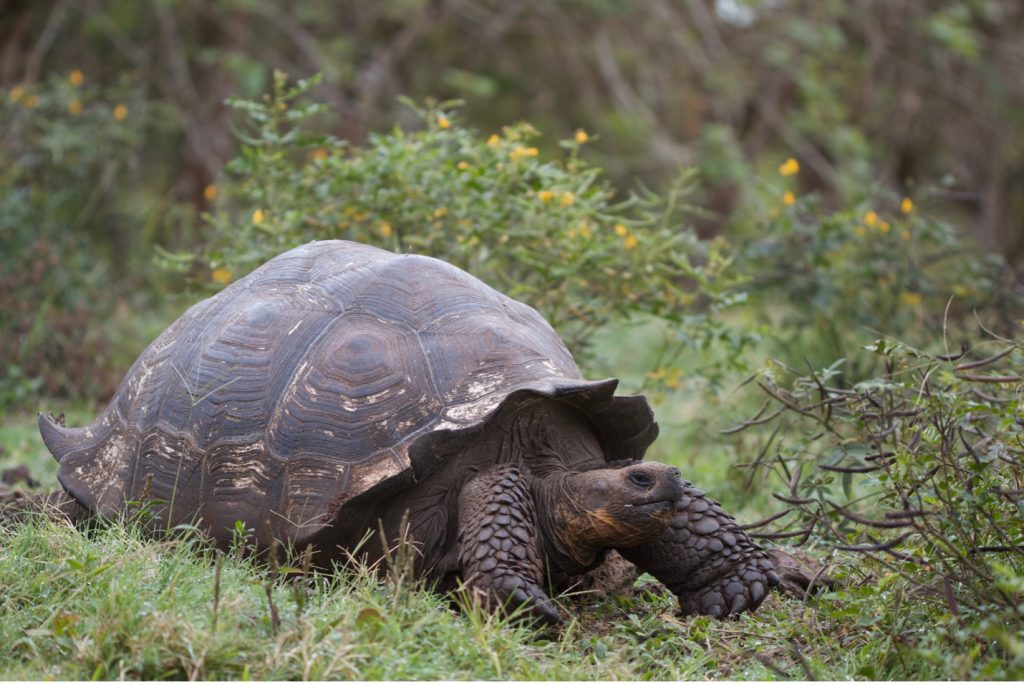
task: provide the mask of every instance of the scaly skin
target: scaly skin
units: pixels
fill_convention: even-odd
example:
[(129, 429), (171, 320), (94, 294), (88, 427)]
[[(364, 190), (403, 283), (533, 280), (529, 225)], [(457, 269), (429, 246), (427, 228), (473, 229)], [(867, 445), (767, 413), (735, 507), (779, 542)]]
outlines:
[(618, 550), (623, 556), (654, 576), (669, 588), (679, 599), (681, 615), (703, 614), (718, 618), (756, 609), (764, 599), (771, 588), (779, 585), (779, 578), (768, 556), (714, 500), (688, 482), (683, 481), (683, 495), (678, 504), (672, 523), (659, 539), (632, 547)]
[(478, 596), (489, 609), (513, 609), (524, 604), (530, 615), (546, 623), (554, 624), (560, 622), (560, 615), (543, 589), (543, 569), (539, 555), (534, 506), (529, 487), (529, 477), (514, 466), (504, 465), (489, 470), (476, 477), (463, 488), (459, 498), (459, 560), (463, 579), (470, 592)]

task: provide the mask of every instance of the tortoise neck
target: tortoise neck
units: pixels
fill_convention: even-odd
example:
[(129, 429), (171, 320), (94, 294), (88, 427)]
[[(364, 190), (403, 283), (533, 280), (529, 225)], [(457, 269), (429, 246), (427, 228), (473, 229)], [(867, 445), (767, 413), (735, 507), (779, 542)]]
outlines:
[(541, 546), (550, 568), (571, 575), (583, 572), (594, 566), (600, 559), (603, 546), (592, 540), (582, 524), (586, 521), (586, 507), (579, 501), (578, 492), (571, 484), (572, 473), (561, 472), (535, 479), (532, 484), (532, 493), (537, 514), (537, 524), (540, 531)]

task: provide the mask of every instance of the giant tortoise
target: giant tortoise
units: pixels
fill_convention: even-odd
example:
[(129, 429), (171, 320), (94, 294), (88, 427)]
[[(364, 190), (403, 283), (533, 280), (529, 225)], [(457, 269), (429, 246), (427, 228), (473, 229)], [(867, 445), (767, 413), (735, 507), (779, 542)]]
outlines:
[(525, 605), (527, 614), (555, 623), (560, 615), (546, 592), (564, 590), (572, 579), (599, 566), (613, 549), (676, 593), (682, 612), (725, 616), (756, 608), (779, 580), (767, 556), (711, 498), (680, 478), (677, 468), (641, 460), (659, 431), (647, 402), (642, 396), (615, 396), (617, 380), (585, 381), (559, 336), (535, 310), (500, 293), (445, 261), (333, 240), (309, 243), (280, 255), (212, 297), (191, 307), (140, 355), (105, 411), (89, 427), (69, 428), (51, 416), (40, 415), (41, 436), (59, 465), (59, 482), (79, 506), (100, 517), (119, 517), (129, 503), (149, 500), (150, 525), (161, 530), (185, 523), (196, 524), (223, 547), (231, 545), (241, 522), (254, 549), (311, 547), (319, 564), (345, 559), (354, 549), (378, 559), (401, 537), (416, 550), (415, 573), (448, 590), (461, 583), (491, 608)]

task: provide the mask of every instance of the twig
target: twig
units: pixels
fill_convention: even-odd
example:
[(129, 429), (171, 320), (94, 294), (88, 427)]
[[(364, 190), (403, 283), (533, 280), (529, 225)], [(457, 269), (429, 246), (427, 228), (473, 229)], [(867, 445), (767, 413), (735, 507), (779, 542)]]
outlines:
[(862, 552), (887, 551), (896, 546), (911, 536), (916, 531), (908, 531), (903, 534), (887, 542), (870, 545), (836, 545), (835, 548), (843, 551)]
[(771, 515), (756, 522), (739, 526), (740, 529), (745, 530), (750, 530), (762, 527), (774, 521), (779, 519), (792, 512), (798, 510), (795, 508), (790, 508), (772, 515)]
[(953, 368), (956, 373), (957, 372), (983, 367), (993, 363), (1007, 356), (1016, 350), (1016, 346), (1010, 347), (994, 355), (977, 361), (965, 364), (960, 364)]
[(803, 535), (810, 535), (813, 531), (813, 527), (808, 528), (792, 532), (760, 533), (751, 533), (749, 536), (760, 539), (786, 539), (796, 537)]
[(842, 516), (847, 519), (866, 526), (886, 529), (912, 526), (914, 522), (892, 521), (881, 521), (868, 519), (847, 510), (831, 501), (826, 499), (825, 501)]

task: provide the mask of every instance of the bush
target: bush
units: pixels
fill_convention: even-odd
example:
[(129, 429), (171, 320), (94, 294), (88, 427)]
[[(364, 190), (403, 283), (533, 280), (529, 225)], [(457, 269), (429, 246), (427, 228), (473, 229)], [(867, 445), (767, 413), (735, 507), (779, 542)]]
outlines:
[(79, 397), (100, 397), (112, 390), (115, 379), (106, 366), (112, 341), (98, 321), (110, 315), (114, 300), (103, 292), (112, 278), (107, 257), (99, 246), (122, 209), (121, 185), (128, 174), (142, 126), (138, 103), (121, 99), (120, 90), (104, 91), (84, 84), (84, 76), (75, 70), (67, 78), (54, 76), (35, 87), (15, 87), (0, 100), (0, 169), (0, 328), (5, 332), (0, 338), (0, 409), (26, 402), (38, 392)]
[(876, 357), (858, 352), (866, 336), (889, 335), (921, 348), (943, 333), (957, 341), (969, 339), (976, 313), (990, 314), (1001, 330), (1011, 330), (1022, 302), (1020, 289), (1014, 287), (1015, 278), (1001, 258), (986, 253), (949, 223), (921, 211), (911, 199), (881, 193), (851, 208), (827, 213), (816, 196), (798, 197), (791, 190), (800, 165), (793, 158), (781, 164), (779, 181), (764, 180), (761, 196), (748, 218), (739, 225), (737, 270), (750, 277), (746, 285), (759, 319), (770, 324), (763, 330), (786, 362), (803, 367), (803, 354), (816, 367), (840, 357), (847, 358), (841, 372), (855, 382), (877, 372)]
[[(840, 549), (870, 558), (866, 568), (877, 574), (876, 592), (897, 585), (910, 597), (909, 614), (928, 617), (938, 628), (930, 643), (922, 640), (920, 656), (950, 660), (947, 667), (960, 678), (1024, 672), (1024, 450), (1021, 419), (1024, 361), (1019, 342), (995, 339), (973, 350), (947, 355), (929, 355), (904, 344), (880, 340), (866, 348), (883, 361), (884, 375), (852, 385), (835, 386), (839, 364), (812, 374), (798, 374), (780, 364), (770, 364), (757, 380), (767, 399), (761, 413), (743, 426), (779, 422), (771, 439), (782, 436), (759, 465), (771, 471), (782, 484), (774, 496), (788, 505), (782, 528), (768, 537), (825, 540)], [(993, 348), (981, 359), (967, 360)]]
[[(217, 237), (203, 258), (212, 282), (221, 284), (284, 250), (314, 239), (342, 238), (440, 257), (474, 274), (496, 288), (537, 308), (560, 332), (578, 356), (594, 332), (612, 320), (645, 314), (665, 318), (705, 337), (716, 334), (714, 312), (736, 302), (730, 256), (721, 242), (701, 243), (682, 222), (683, 200), (693, 178), (686, 174), (664, 199), (648, 191), (621, 196), (580, 153), (592, 137), (582, 130), (563, 143), (562, 159), (544, 160), (531, 143), (538, 133), (526, 123), (509, 126), (487, 137), (459, 125), (454, 103), (431, 104), (422, 108), (409, 103), (424, 126), (416, 131), (397, 129), (371, 137), (366, 147), (356, 147), (310, 130), (325, 107), (302, 100), (314, 80), (289, 87), (283, 74), (277, 73), (274, 94), (259, 102), (237, 101), (230, 103), (246, 117), (241, 155), (229, 163), (221, 194), (223, 210), (212, 218)], [(193, 258), (165, 254), (165, 264), (187, 269)], [(676, 335), (673, 345), (690, 344), (696, 339)]]

